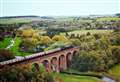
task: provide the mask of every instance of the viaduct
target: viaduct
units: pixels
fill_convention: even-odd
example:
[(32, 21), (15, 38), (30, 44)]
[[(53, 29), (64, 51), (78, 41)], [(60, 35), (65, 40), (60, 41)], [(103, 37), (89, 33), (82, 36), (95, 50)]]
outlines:
[(23, 66), (28, 66), (26, 67), (31, 66), (33, 66), (37, 69), (35, 70), (40, 70), (39, 68), (40, 64), (43, 64), (45, 67), (46, 71), (51, 72), (51, 71), (60, 72), (62, 70), (68, 69), (67, 68), (69, 64), (69, 63), (74, 55), (79, 51), (79, 47), (71, 46), (67, 46), (69, 47), (62, 48), (58, 48), (51, 50), (43, 52), (38, 53), (23, 57), (17, 58), (11, 60), (0, 62), (0, 69), (1, 69), (7, 66), (12, 66), (16, 65)]

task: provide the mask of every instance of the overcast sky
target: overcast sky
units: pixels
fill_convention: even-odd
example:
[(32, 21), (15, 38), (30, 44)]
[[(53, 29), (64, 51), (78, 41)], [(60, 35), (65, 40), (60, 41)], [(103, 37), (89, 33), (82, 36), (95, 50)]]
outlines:
[(48, 16), (65, 16), (82, 15), (99, 14), (112, 14), (119, 13), (120, 11), (120, 0), (0, 0), (0, 16), (9, 16), (26, 15), (31, 15)]

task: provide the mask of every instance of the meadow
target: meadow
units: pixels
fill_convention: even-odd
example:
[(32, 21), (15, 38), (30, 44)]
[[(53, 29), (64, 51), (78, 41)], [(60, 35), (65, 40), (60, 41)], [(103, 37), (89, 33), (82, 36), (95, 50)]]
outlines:
[[(23, 52), (19, 50), (19, 46), (21, 42), (22, 41), (20, 37), (16, 37), (14, 40), (14, 45), (10, 48), (10, 52), (11, 50), (15, 56), (23, 56), (33, 54), (31, 53)], [(8, 47), (11, 43), (12, 38), (10, 37), (6, 37), (6, 39), (5, 37), (3, 41), (0, 41), (0, 49), (4, 49)]]
[(58, 78), (60, 78), (64, 81), (62, 82), (100, 82), (101, 80), (95, 77), (87, 76), (82, 76), (74, 75), (70, 75), (62, 73), (60, 74), (55, 75), (60, 77)]
[(9, 19), (0, 19), (0, 24), (8, 24), (21, 23), (27, 23), (31, 21), (30, 19), (22, 18), (11, 18)]

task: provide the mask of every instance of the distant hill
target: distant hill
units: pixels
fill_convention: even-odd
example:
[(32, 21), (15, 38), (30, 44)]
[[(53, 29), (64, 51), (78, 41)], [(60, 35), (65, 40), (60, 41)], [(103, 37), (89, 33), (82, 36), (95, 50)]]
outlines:
[(6, 24), (19, 23), (27, 23), (33, 21), (47, 20), (51, 20), (55, 18), (47, 16), (38, 16), (32, 15), (28, 15), (26, 16), (12, 16), (0, 17), (0, 24)]
[(34, 17), (38, 17), (40, 16), (29, 15), (27, 16), (10, 16), (0, 17), (0, 19), (4, 19), (11, 18), (21, 18)]
[(32, 15), (28, 15), (26, 16), (10, 16), (0, 17), (0, 19), (4, 19), (13, 18), (38, 18), (49, 19), (53, 19), (53, 17), (47, 16), (38, 16)]
[(116, 16), (120, 17), (120, 13), (117, 13)]

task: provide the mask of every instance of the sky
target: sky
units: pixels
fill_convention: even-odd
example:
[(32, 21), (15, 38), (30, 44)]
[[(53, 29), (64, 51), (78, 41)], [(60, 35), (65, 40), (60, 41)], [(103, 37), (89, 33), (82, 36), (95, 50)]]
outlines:
[(30, 15), (47, 16), (72, 16), (89, 15), (101, 15), (120, 13), (120, 0), (0, 0), (0, 16), (13, 16)]

